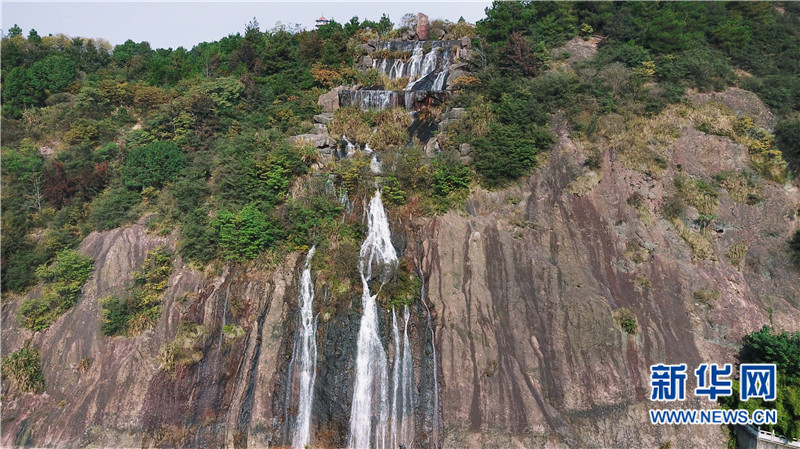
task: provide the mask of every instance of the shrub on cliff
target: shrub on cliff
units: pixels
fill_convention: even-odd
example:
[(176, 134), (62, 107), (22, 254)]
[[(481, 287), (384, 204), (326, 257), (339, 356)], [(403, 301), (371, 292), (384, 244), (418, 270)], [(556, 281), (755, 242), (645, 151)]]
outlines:
[(6, 381), (10, 380), (23, 393), (27, 392), (40, 393), (44, 391), (45, 385), (41, 367), (41, 355), (38, 349), (26, 346), (2, 358), (2, 376)]
[(263, 250), (273, 245), (282, 234), (281, 230), (271, 218), (259, 210), (252, 202), (236, 213), (226, 210), (220, 210), (212, 224), (220, 254), (227, 260), (240, 261), (253, 259)]
[(164, 248), (158, 248), (147, 253), (141, 269), (133, 273), (133, 282), (128, 288), (126, 294), (121, 297), (112, 296), (102, 301), (103, 311), (103, 321), (101, 329), (105, 335), (131, 335), (153, 326), (161, 311), (161, 295), (167, 286), (167, 282), (173, 270), (172, 253)]
[(75, 304), (76, 299), (93, 268), (93, 259), (74, 250), (67, 249), (58, 253), (53, 263), (49, 265), (42, 265), (36, 271), (37, 276), (44, 284), (41, 297), (25, 300), (20, 307), (18, 317), (20, 324), (35, 331), (45, 329)]
[(475, 162), (474, 167), (484, 184), (489, 187), (499, 187), (528, 173), (536, 164), (536, 155), (541, 151), (547, 150), (554, 140), (551, 135), (545, 128), (536, 128), (531, 132), (527, 133), (522, 131), (518, 126), (494, 124), (490, 133), (485, 137), (475, 140), (474, 145)]
[(777, 147), (782, 153), (784, 158), (793, 170), (795, 174), (800, 174), (800, 113), (796, 113), (791, 116), (779, 121), (776, 125), (774, 130), (775, 136), (775, 143)]

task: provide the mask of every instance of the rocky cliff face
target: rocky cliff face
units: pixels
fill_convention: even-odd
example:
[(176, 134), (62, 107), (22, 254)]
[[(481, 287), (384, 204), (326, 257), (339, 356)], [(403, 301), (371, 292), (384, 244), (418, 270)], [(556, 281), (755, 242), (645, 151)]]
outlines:
[[(688, 123), (676, 127), (678, 137), (669, 151), (667, 172), (657, 179), (623, 166), (612, 151), (606, 151), (590, 192), (575, 194), (574, 184), (586, 178), (585, 156), (570, 139), (564, 126), (557, 127), (558, 142), (547, 163), (519, 187), (497, 192), (477, 191), (467, 202), (466, 213), (451, 212), (431, 221), (426, 228), (424, 272), (429, 276), (430, 301), (437, 308), (438, 336), (436, 343), (441, 355), (445, 447), (657, 447), (670, 441), (673, 447), (721, 447), (726, 439), (720, 427), (661, 427), (649, 425), (649, 365), (660, 363), (733, 363), (741, 336), (773, 321), (778, 328), (795, 329), (800, 321), (800, 283), (786, 251), (786, 240), (797, 225), (797, 188), (765, 183), (764, 203), (745, 206), (721, 194), (718, 225), (710, 240), (716, 260), (693, 260), (692, 252), (671, 223), (657, 216), (678, 170), (707, 181), (718, 171), (746, 168), (747, 150), (740, 145), (698, 132)], [(768, 117), (748, 92), (733, 90), (716, 96), (734, 110), (747, 104), (752, 115)], [(739, 270), (724, 255), (733, 243), (748, 242), (746, 261)], [(623, 332), (616, 318), (621, 310), (632, 312), (640, 328), (633, 336)], [(646, 225), (628, 199), (638, 191), (653, 222)], [(704, 304), (694, 293), (700, 291), (720, 291), (719, 299)], [(682, 408), (712, 406), (704, 400), (681, 404)], [(695, 96), (698, 104), (710, 100), (705, 96)], [(643, 257), (631, 257), (643, 249)]]
[[(467, 200), (465, 210), (412, 221), (393, 216), (395, 247), (420, 264), (427, 301), (413, 304), (410, 325), (416, 387), (415, 447), (655, 447), (671, 441), (673, 447), (720, 447), (727, 439), (720, 427), (660, 427), (649, 425), (649, 365), (659, 363), (732, 362), (742, 335), (772, 321), (776, 326), (795, 330), (800, 319), (800, 283), (785, 248), (785, 240), (798, 225), (796, 188), (761, 182), (762, 201), (751, 205), (736, 202), (722, 189), (716, 226), (707, 237), (713, 257), (698, 259), (672, 223), (659, 215), (678, 173), (709, 181), (716, 172), (746, 168), (748, 149), (725, 138), (696, 131), (691, 118), (674, 123), (673, 140), (664, 151), (664, 169), (657, 177), (626, 164), (622, 148), (602, 147), (599, 168), (587, 169), (584, 144), (570, 139), (566, 125), (556, 124), (557, 145), (535, 174), (515, 187), (493, 192), (478, 190)], [(150, 248), (175, 245), (172, 239), (151, 236), (140, 225), (89, 235), (79, 250), (95, 259), (95, 269), (76, 306), (45, 331), (32, 334), (16, 325), (17, 300), (2, 305), (2, 343), (5, 354), (28, 342), (42, 351), (46, 393), (21, 395), (4, 385), (2, 445), (60, 447), (288, 447), (292, 406), (286, 382), (296, 324), (298, 282), (303, 261), (298, 253), (276, 263), (259, 262), (251, 269), (222, 265), (199, 272), (178, 260), (163, 297), (163, 314), (154, 329), (134, 338), (108, 338), (101, 333), (101, 299), (122, 291)], [(312, 421), (312, 448), (346, 446), (360, 305), (358, 296), (339, 306), (325, 302), (325, 287), (318, 284), (320, 314), (317, 341), (320, 352)], [(170, 372), (160, 368), (159, 353), (186, 320), (206, 327), (201, 360)], [(770, 114), (746, 92), (729, 91), (713, 98), (696, 95), (695, 102), (720, 101), (767, 122)], [(746, 243), (746, 256), (738, 268), (725, 255), (734, 243)], [(381, 311), (381, 338), (389, 349), (391, 314)], [(623, 315), (635, 318), (639, 328), (633, 335), (622, 331), (618, 320)], [(718, 299), (702, 300), (697, 291), (718, 291)], [(226, 323), (241, 326), (242, 334), (222, 332)], [(709, 407), (710, 403), (690, 400), (681, 407)], [(428, 325), (427, 307), (431, 309), (435, 348)]]

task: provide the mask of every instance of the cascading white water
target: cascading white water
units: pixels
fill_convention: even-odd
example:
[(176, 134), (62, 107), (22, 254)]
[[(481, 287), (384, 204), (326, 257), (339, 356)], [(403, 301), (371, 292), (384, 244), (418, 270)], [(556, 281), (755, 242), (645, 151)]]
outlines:
[(295, 361), (299, 374), (299, 387), (297, 417), (292, 443), (293, 449), (304, 449), (310, 442), (311, 415), (313, 400), (314, 385), (316, 377), (317, 349), (316, 340), (316, 324), (313, 312), (314, 291), (311, 276), (310, 264), (316, 247), (312, 247), (307, 255), (303, 272), (301, 277), (299, 301), (300, 305), (300, 321), (301, 327), (298, 333), (298, 338), (295, 342), (298, 357)]
[(420, 268), (419, 275), (421, 282), (420, 299), (427, 312), (427, 324), (431, 337), (432, 358), (434, 389), (434, 399), (432, 439), (434, 449), (438, 449), (439, 436), (439, 399), (438, 376), (435, 335), (434, 329), (432, 325), (431, 313), (426, 301), (426, 290), (424, 274)]
[(410, 81), (417, 79), (420, 71), (420, 66), (424, 56), (422, 44), (419, 41), (415, 46), (411, 56), (407, 64), (406, 65), (407, 69), (407, 73), (403, 73), (398, 77), (403, 76), (408, 77)]
[(408, 332), (408, 323), (410, 315), (408, 306), (404, 306), (404, 325), (402, 347), (397, 322), (396, 310), (392, 309), (392, 316), (394, 348), (394, 358), (392, 379), (391, 430), (391, 448), (403, 447), (411, 449), (414, 437), (413, 418), (414, 401), (413, 386), (413, 357)]
[(369, 204), (368, 223), (368, 234), (361, 247), (359, 270), (363, 288), (362, 299), (363, 312), (358, 336), (356, 366), (356, 376), (350, 421), (350, 433), (348, 445), (350, 449), (385, 448), (387, 443), (388, 401), (388, 386), (387, 357), (379, 337), (376, 295), (371, 294), (368, 281), (373, 276), (373, 269), (377, 269), (376, 273), (396, 266), (398, 261), (396, 252), (391, 243), (387, 216), (382, 202), (380, 189), (376, 191)]
[(449, 52), (447, 49), (445, 52), (442, 70), (438, 73), (433, 83), (432, 90), (436, 91), (440, 91), (444, 90), (446, 80), (448, 75), (450, 63)]
[(411, 80), (404, 90), (408, 91), (413, 90), (414, 85), (431, 73), (436, 70), (440, 53), (439, 48), (432, 48), (424, 57), (421, 64), (417, 66), (418, 72), (413, 74), (408, 78)]
[(392, 394), (392, 402), (391, 409), (392, 413), (391, 426), (391, 448), (397, 448), (400, 444), (398, 440), (399, 436), (399, 428), (398, 419), (400, 416), (400, 406), (399, 397), (401, 386), (400, 376), (401, 372), (401, 346), (396, 314), (396, 312), (393, 308), (392, 316), (394, 351)]
[(401, 410), (400, 443), (406, 448), (411, 449), (414, 437), (413, 418), (414, 401), (413, 386), (413, 360), (410, 342), (408, 335), (408, 325), (410, 314), (408, 304), (404, 308), (403, 351), (399, 369), (401, 369), (401, 395), (402, 399)]

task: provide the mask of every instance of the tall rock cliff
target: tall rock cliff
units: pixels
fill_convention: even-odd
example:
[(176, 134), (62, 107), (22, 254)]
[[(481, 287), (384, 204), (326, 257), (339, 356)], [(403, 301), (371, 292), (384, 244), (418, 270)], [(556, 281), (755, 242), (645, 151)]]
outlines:
[[(490, 448), (571, 447), (721, 447), (727, 438), (721, 426), (661, 427), (649, 424), (649, 366), (658, 363), (733, 362), (742, 335), (770, 323), (792, 329), (800, 320), (800, 282), (786, 250), (786, 239), (798, 227), (796, 187), (758, 181), (758, 202), (736, 202), (729, 190), (720, 189), (715, 224), (696, 231), (691, 223), (664, 218), (663, 209), (675, 191), (674, 179), (681, 177), (711, 182), (717, 173), (747, 169), (748, 149), (726, 137), (698, 131), (697, 111), (707, 107), (754, 116), (768, 127), (769, 113), (750, 93), (733, 90), (711, 96), (693, 96), (694, 106), (677, 106), (656, 117), (668, 138), (661, 143), (656, 173), (612, 138), (630, 131), (621, 117), (603, 123), (607, 139), (589, 143), (570, 138), (567, 125), (554, 118), (555, 148), (533, 175), (511, 188), (495, 191), (476, 190), (462, 209), (434, 217), (406, 218), (389, 211), (395, 247), (422, 273), (424, 295), (412, 305), (409, 325), (417, 402), (414, 418), (414, 447)], [(296, 326), (298, 285), (304, 257), (294, 252), (284, 260), (263, 259), (248, 266), (216, 264), (199, 271), (177, 259), (163, 297), (163, 313), (154, 329), (134, 337), (106, 337), (101, 331), (103, 298), (123, 291), (151, 248), (175, 246), (172, 238), (149, 235), (141, 224), (90, 234), (79, 250), (94, 259), (95, 270), (74, 307), (46, 330), (34, 334), (16, 324), (17, 300), (2, 304), (3, 349), (10, 353), (27, 343), (41, 349), (46, 392), (22, 395), (7, 384), (3, 386), (3, 447), (285, 447), (291, 440), (289, 416), (294, 412), (286, 382)], [(312, 448), (346, 446), (360, 309), (358, 295), (341, 305), (325, 299), (325, 285), (316, 285), (320, 293), (317, 340), (320, 353), (312, 414)], [(164, 368), (160, 354), (186, 321), (204, 327), (196, 342), (197, 357), (170, 370)], [(380, 311), (380, 338), (391, 348), (391, 312)], [(628, 333), (619, 324), (624, 317), (636, 321), (636, 331)], [(690, 400), (683, 406), (712, 407), (708, 401)], [(731, 247), (745, 248), (733, 261)]]

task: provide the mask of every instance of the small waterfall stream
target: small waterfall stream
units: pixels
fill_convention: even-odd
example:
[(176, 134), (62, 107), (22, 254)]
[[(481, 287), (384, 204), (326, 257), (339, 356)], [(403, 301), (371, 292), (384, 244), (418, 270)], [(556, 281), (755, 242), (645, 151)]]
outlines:
[(400, 428), (400, 446), (407, 448), (411, 448), (414, 437), (414, 424), (413, 419), (414, 399), (413, 388), (414, 384), (413, 379), (413, 359), (410, 342), (408, 335), (408, 326), (410, 314), (408, 305), (404, 305), (404, 314), (403, 349), (400, 361), (400, 365), (393, 368), (396, 371), (401, 371), (401, 401), (400, 419), (401, 423)]
[(430, 332), (431, 337), (432, 359), (434, 391), (434, 404), (432, 420), (432, 433), (433, 449), (439, 449), (439, 398), (438, 375), (435, 336), (434, 328), (432, 323), (431, 312), (426, 300), (426, 290), (424, 273), (420, 267), (418, 274), (422, 283), (420, 296), (421, 301), (427, 312), (427, 326)]
[(369, 204), (368, 221), (368, 234), (361, 247), (359, 269), (363, 289), (362, 298), (363, 313), (357, 341), (356, 374), (350, 421), (350, 435), (348, 445), (350, 449), (363, 449), (372, 447), (385, 448), (389, 415), (387, 357), (378, 333), (377, 294), (373, 295), (370, 290), (369, 281), (372, 277), (374, 267), (379, 272), (386, 269), (393, 269), (398, 263), (397, 254), (391, 243), (387, 216), (381, 198), (381, 191), (377, 189)]
[(314, 291), (310, 265), (316, 247), (312, 247), (307, 256), (301, 277), (299, 301), (300, 305), (300, 325), (295, 342), (293, 364), (299, 373), (297, 417), (292, 442), (292, 449), (303, 449), (310, 443), (311, 414), (313, 401), (314, 386), (316, 377), (317, 352), (316, 335), (316, 322), (313, 312)]

